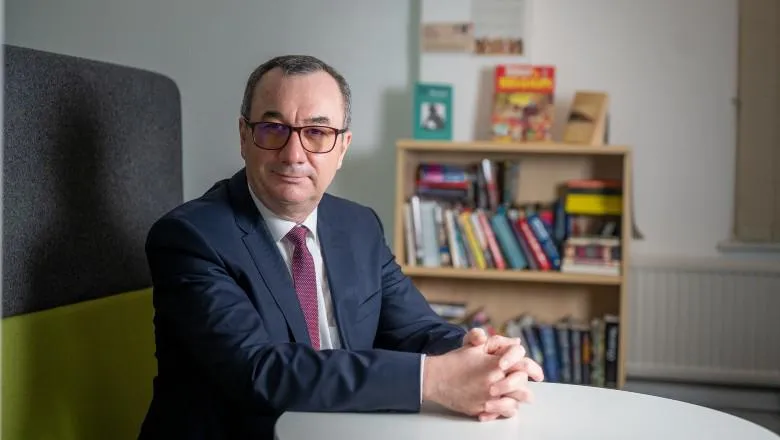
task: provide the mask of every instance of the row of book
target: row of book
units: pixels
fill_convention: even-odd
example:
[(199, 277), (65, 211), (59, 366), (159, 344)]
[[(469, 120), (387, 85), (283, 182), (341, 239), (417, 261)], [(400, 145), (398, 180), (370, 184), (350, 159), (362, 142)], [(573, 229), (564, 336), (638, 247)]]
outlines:
[(620, 273), (621, 250), (620, 241), (620, 217), (622, 206), (621, 182), (598, 180), (573, 180), (566, 182), (564, 194), (553, 202), (517, 205), (513, 202), (517, 186), (518, 163), (498, 162), (484, 159), (475, 165), (420, 164), (418, 170), (415, 192), (404, 205), (404, 223), (407, 266), (554, 271), (616, 275)]
[(431, 306), (435, 312), (466, 329), (478, 327), (483, 329), (490, 335), (499, 334), (520, 339), (528, 356), (542, 366), (546, 382), (588, 385), (603, 387), (616, 388), (618, 381), (618, 362), (620, 321), (618, 316), (610, 314), (594, 318), (589, 321), (577, 320), (567, 316), (555, 322), (546, 322), (538, 320), (529, 314), (523, 314), (506, 322), (502, 328), (495, 328), (489, 316), (482, 307), (466, 315), (465, 304), (440, 303), (432, 302)]
[(554, 323), (539, 322), (529, 315), (523, 315), (508, 322), (504, 331), (506, 336), (521, 338), (529, 356), (542, 366), (547, 382), (568, 383), (616, 388), (618, 380), (619, 327), (619, 316), (608, 314), (601, 317), (597, 317), (585, 322), (566, 317)]
[(495, 212), (463, 206), (449, 206), (434, 200), (424, 200), (414, 195), (405, 206), (405, 219), (407, 264), (413, 266), (491, 269), (526, 269), (547, 271), (561, 269), (561, 260), (558, 248), (550, 233), (550, 229), (541, 219), (538, 213), (531, 213), (515, 208), (506, 209), (500, 208)]
[[(418, 165), (415, 177), (415, 194), (425, 199), (430, 199), (494, 211), (498, 208), (515, 206), (518, 195), (522, 159), (512, 160), (498, 160), (483, 158), (476, 163), (462, 164), (432, 163), (423, 163)], [(556, 205), (560, 205), (554, 212), (561, 222), (565, 221), (567, 216), (620, 216), (622, 212), (622, 181), (618, 179), (594, 179), (571, 179), (561, 182), (558, 190), (563, 194), (555, 200), (548, 200), (543, 203), (523, 204), (549, 209)]]

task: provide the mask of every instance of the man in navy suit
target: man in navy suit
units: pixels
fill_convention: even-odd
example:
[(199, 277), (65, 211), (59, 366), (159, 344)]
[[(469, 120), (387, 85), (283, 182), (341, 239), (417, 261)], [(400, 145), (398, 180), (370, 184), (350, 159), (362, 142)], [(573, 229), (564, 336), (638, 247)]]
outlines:
[(520, 402), (529, 401), (528, 378), (542, 380), (541, 368), (527, 357), (518, 341), (474, 331), (468, 333), (438, 317), (399, 267), (385, 241), (381, 222), (372, 209), (325, 193), (350, 146), (350, 89), (341, 75), (322, 61), (308, 56), (282, 56), (259, 66), (248, 79), (239, 121), (241, 152), (246, 166), (230, 178), (217, 183), (202, 196), (177, 207), (154, 224), (149, 233), (146, 250), (153, 281), (158, 374), (154, 381), (153, 399), (141, 430), (140, 439), (271, 439), (276, 418), (285, 411), (419, 411), (422, 401), (431, 401), (480, 420), (513, 416)]

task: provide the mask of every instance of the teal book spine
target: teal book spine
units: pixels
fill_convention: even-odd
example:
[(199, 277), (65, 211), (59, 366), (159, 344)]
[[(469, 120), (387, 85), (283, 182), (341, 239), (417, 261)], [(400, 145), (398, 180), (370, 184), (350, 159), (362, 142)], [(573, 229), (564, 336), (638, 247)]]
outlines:
[(424, 140), (452, 140), (453, 128), (452, 124), (453, 110), (453, 88), (451, 84), (417, 82), (415, 86), (414, 97), (414, 107), (413, 135), (415, 139)]

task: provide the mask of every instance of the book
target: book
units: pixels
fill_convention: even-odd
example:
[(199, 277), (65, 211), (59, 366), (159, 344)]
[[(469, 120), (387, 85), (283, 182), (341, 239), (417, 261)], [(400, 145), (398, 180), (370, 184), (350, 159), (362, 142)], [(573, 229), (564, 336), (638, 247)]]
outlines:
[(415, 84), (414, 97), (414, 107), (413, 135), (415, 139), (428, 140), (452, 140), (453, 88), (451, 84), (440, 84), (419, 82)]
[(495, 67), (494, 88), (494, 99), (491, 124), (492, 140), (502, 142), (551, 141), (554, 115), (555, 66), (541, 66), (526, 64), (502, 64)]

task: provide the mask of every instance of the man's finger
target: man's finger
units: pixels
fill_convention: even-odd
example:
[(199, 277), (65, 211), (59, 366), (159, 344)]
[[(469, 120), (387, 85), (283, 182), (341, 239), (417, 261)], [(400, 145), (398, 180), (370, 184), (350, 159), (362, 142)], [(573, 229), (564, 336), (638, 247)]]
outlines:
[(500, 397), (511, 398), (519, 404), (526, 403), (530, 404), (534, 402), (535, 398), (533, 391), (526, 386), (524, 387), (505, 394)]
[(496, 397), (503, 396), (521, 391), (522, 392), (516, 395), (522, 398), (517, 400), (524, 400), (524, 394), (522, 391), (527, 388), (528, 378), (526, 372), (521, 370), (522, 371), (516, 371), (508, 375), (502, 379), (492, 384), (489, 390), (491, 396)]
[(530, 358), (525, 358), (524, 363), (525, 370), (529, 378), (537, 382), (540, 382), (544, 380), (544, 375), (542, 367)]
[(486, 349), (487, 353), (492, 354), (500, 354), (501, 351), (513, 346), (522, 346), (519, 338), (510, 338), (503, 336), (499, 335), (495, 335), (490, 337), (487, 341), (486, 345)]
[(527, 373), (528, 377), (536, 382), (540, 382), (544, 380), (544, 375), (542, 367), (532, 359), (529, 357), (524, 357), (521, 361), (514, 364), (504, 370), (507, 375), (513, 372), (518, 371), (522, 371)]
[[(487, 422), (495, 420), (501, 417), (512, 417), (518, 409), (520, 402), (533, 402), (533, 393), (529, 390), (525, 390), (525, 391), (513, 393), (508, 395), (502, 396), (502, 401), (505, 402), (507, 398), (511, 399), (515, 401), (513, 405), (507, 405), (506, 408), (509, 408), (509, 411), (497, 412), (483, 412), (477, 415), (478, 420), (481, 422)], [(517, 394), (521, 392), (521, 396)]]
[(526, 387), (524, 388), (504, 395), (501, 397), (506, 397), (515, 400), (518, 404), (525, 403), (529, 404), (534, 402), (535, 398), (533, 391)]
[(503, 397), (486, 402), (485, 407), (485, 412), (493, 414), (497, 414), (504, 417), (510, 417), (514, 416), (517, 410), (518, 406), (518, 402), (512, 398), (506, 397)]
[(478, 346), (486, 343), (488, 338), (486, 332), (481, 328), (471, 328), (468, 332), (464, 337), (463, 346), (467, 345)]
[(478, 415), (478, 420), (481, 422), (486, 422), (496, 420), (499, 416), (499, 414), (495, 413), (491, 413), (483, 412)]
[(507, 375), (505, 378), (495, 382), (489, 389), (490, 395), (495, 398), (499, 396), (512, 398), (518, 403), (532, 403), (534, 400), (534, 395), (532, 391), (528, 386), (528, 377), (524, 370), (520, 370)]
[(500, 356), (499, 362), (499, 366), (502, 370), (506, 370), (517, 364), (522, 363), (525, 358), (525, 350), (522, 345), (516, 344), (518, 345), (509, 345)]

